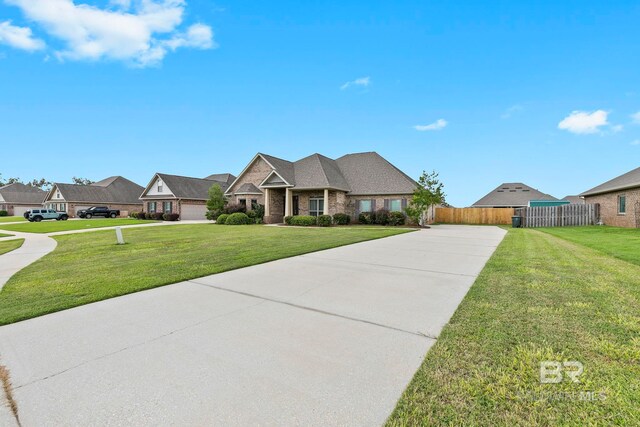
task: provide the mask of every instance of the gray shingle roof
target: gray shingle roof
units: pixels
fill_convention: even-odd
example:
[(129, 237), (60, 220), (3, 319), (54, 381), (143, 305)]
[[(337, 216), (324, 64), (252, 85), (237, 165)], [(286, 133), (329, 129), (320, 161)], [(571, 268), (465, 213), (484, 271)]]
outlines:
[(528, 206), (529, 200), (559, 200), (548, 194), (540, 192), (540, 191), (522, 183), (503, 183), (472, 205), (472, 207), (519, 207)]
[[(224, 193), (230, 184), (225, 181), (220, 181), (216, 180), (182, 176), (157, 173), (157, 174), (163, 181), (171, 191), (176, 198), (187, 199), (204, 200), (208, 200), (208, 191), (213, 184), (219, 184)], [(228, 175), (233, 176), (230, 174), (218, 174), (221, 175)], [(142, 191), (137, 194), (140, 195)]]
[(0, 194), (5, 201), (9, 203), (22, 204), (33, 204), (37, 205), (42, 204), (47, 193), (44, 191), (37, 188), (20, 183), (13, 183), (0, 187)]
[(294, 162), (295, 189), (311, 189), (328, 188), (346, 191), (350, 191), (350, 188), (343, 175), (336, 161), (316, 153)]
[(224, 173), (220, 174), (213, 174), (206, 177), (203, 179), (217, 181), (227, 183), (225, 184), (230, 185), (236, 178), (235, 176), (230, 173)]
[(262, 194), (263, 192), (257, 187), (254, 184), (250, 183), (244, 183), (234, 192), (237, 194)]
[(585, 204), (585, 200), (579, 196), (567, 196), (560, 200), (569, 201), (570, 203), (571, 204)]
[(294, 165), (292, 162), (268, 155), (267, 154), (259, 153), (264, 159), (272, 165), (277, 173), (288, 183), (295, 186), (295, 176)]
[(68, 202), (79, 202), (92, 204), (96, 205), (101, 204), (115, 203), (128, 204), (140, 204), (139, 197), (144, 188), (137, 184), (120, 176), (114, 176), (90, 185), (83, 185), (59, 183), (55, 183), (63, 198)]
[(349, 184), (351, 194), (356, 195), (411, 194), (418, 185), (415, 181), (376, 152), (359, 153), (349, 154), (335, 160), (345, 180)]
[(604, 183), (580, 194), (582, 196), (589, 196), (637, 187), (640, 187), (640, 167), (639, 167)]

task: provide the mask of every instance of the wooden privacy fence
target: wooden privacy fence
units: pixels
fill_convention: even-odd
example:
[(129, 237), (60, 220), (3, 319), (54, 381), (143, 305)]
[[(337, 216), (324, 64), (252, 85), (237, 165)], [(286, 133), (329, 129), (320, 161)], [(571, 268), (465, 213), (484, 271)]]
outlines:
[(436, 208), (435, 219), (435, 223), (462, 224), (491, 224), (496, 225), (511, 224), (514, 213), (514, 208)]
[(599, 204), (570, 204), (566, 205), (549, 207), (533, 207), (519, 208), (515, 209), (516, 215), (522, 216), (522, 227), (553, 227), (595, 225), (599, 219), (600, 213), (600, 208)]

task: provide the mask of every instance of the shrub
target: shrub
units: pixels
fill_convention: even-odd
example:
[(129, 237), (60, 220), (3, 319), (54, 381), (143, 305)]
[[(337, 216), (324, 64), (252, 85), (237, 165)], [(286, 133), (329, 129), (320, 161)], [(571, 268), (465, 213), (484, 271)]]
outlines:
[(221, 214), (217, 217), (216, 222), (218, 224), (225, 224), (227, 219), (229, 216), (229, 214)]
[(406, 221), (406, 217), (404, 213), (398, 211), (394, 211), (389, 213), (389, 219), (388, 224), (393, 226), (404, 225)]
[(143, 218), (149, 220), (153, 219), (153, 215), (155, 214), (149, 213), (144, 213), (145, 218)]
[(247, 216), (251, 219), (255, 221), (256, 217), (257, 219), (257, 215), (256, 211), (252, 210), (248, 210), (246, 213)]
[(4, 210), (0, 210), (0, 217), (4, 217), (8, 216), (8, 211)]
[(144, 219), (144, 213), (142, 212), (138, 212), (134, 211), (129, 213), (129, 217), (135, 219)]
[(327, 227), (332, 225), (332, 217), (329, 215), (319, 215), (317, 218), (317, 225), (323, 227)]
[(350, 216), (346, 214), (342, 213), (338, 213), (333, 216), (333, 220), (334, 224), (339, 225), (346, 225), (350, 223)]
[(231, 214), (226, 218), (225, 223), (227, 225), (243, 225), (252, 223), (252, 220), (244, 213), (240, 212), (236, 212), (236, 213)]
[(242, 213), (246, 212), (246, 206), (239, 203), (230, 203), (225, 206), (223, 213), (230, 214), (241, 212)]
[(167, 213), (163, 214), (163, 220), (166, 221), (177, 221), (179, 218), (179, 214), (175, 213)]
[(285, 216), (284, 219), (285, 224), (288, 225), (292, 225), (292, 222), (293, 216)]
[(299, 215), (297, 216), (293, 216), (291, 220), (291, 224), (289, 225), (298, 226), (311, 226), (316, 225), (316, 218), (312, 216), (304, 215)]
[(372, 224), (373, 222), (373, 214), (370, 212), (363, 212), (359, 214), (358, 218), (358, 222), (361, 224)]
[(211, 220), (217, 220), (220, 214), (221, 215), (223, 211), (221, 210), (208, 210), (205, 215), (206, 219)]
[(259, 223), (262, 223), (263, 218), (264, 220), (265, 209), (264, 205), (255, 203), (252, 205), (252, 209), (256, 214), (256, 223), (258, 219), (262, 222)]
[(373, 221), (374, 224), (383, 225), (387, 225), (389, 221), (389, 211), (385, 209), (380, 209), (376, 211), (375, 212), (372, 217)]

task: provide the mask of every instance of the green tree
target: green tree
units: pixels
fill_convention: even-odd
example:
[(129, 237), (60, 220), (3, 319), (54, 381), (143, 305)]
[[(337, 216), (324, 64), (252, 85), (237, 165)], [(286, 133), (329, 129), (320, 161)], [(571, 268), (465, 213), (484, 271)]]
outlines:
[(40, 178), (42, 179), (35, 179), (26, 184), (29, 185), (29, 186), (42, 189), (42, 190), (46, 190), (50, 189), (52, 183), (44, 178)]
[(424, 171), (418, 181), (418, 186), (414, 191), (410, 204), (405, 209), (407, 216), (413, 220), (416, 224), (424, 225), (425, 216), (430, 208), (436, 205), (445, 203), (444, 185), (438, 180), (438, 173), (434, 171), (430, 173)]
[(90, 185), (94, 183), (95, 182), (91, 180), (86, 178), (72, 176), (72, 182), (77, 185)]
[(221, 188), (219, 184), (213, 184), (208, 191), (209, 198), (207, 202), (207, 212), (206, 217), (210, 220), (215, 220), (223, 211), (227, 203), (227, 201)]

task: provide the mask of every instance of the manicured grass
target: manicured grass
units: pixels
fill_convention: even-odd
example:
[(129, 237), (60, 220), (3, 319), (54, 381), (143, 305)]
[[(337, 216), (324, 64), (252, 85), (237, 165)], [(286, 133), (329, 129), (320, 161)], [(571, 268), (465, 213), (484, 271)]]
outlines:
[(16, 249), (17, 249), (23, 245), (24, 239), (14, 239), (16, 240), (0, 241), (0, 255), (7, 253)]
[(60, 310), (129, 293), (286, 257), (411, 231), (406, 229), (392, 228), (363, 229), (359, 228), (294, 228), (259, 226), (223, 226), (211, 224), (123, 229), (126, 245), (116, 245), (113, 231), (100, 231), (55, 237), (59, 244), (54, 251), (18, 273), (6, 284), (0, 295), (0, 324), (6, 324)]
[(0, 233), (0, 238), (5, 237), (9, 237), (13, 235), (9, 234), (6, 234)]
[(592, 248), (617, 258), (640, 265), (640, 229), (635, 229), (604, 226), (589, 226), (587, 227), (566, 227), (544, 228), (540, 230), (566, 240)]
[(132, 219), (119, 219), (97, 219), (83, 220), (85, 219), (62, 221), (43, 221), (39, 223), (34, 222), (30, 223), (29, 222), (18, 224), (0, 224), (0, 229), (8, 231), (39, 233), (49, 233), (63, 231), (77, 230), (99, 228), (115, 226), (131, 225), (157, 222), (159, 221), (152, 221)]
[(5, 217), (0, 217), (0, 223), (20, 222), (26, 222), (26, 220), (24, 217), (20, 216), (9, 216)]
[[(640, 267), (599, 252), (535, 230), (511, 229), (430, 351), (388, 421), (388, 425), (576, 425), (638, 425), (640, 421)], [(542, 361), (580, 361), (585, 367), (578, 384), (567, 379), (559, 384), (541, 384), (539, 376)], [(596, 400), (580, 399), (579, 392), (594, 392)]]

